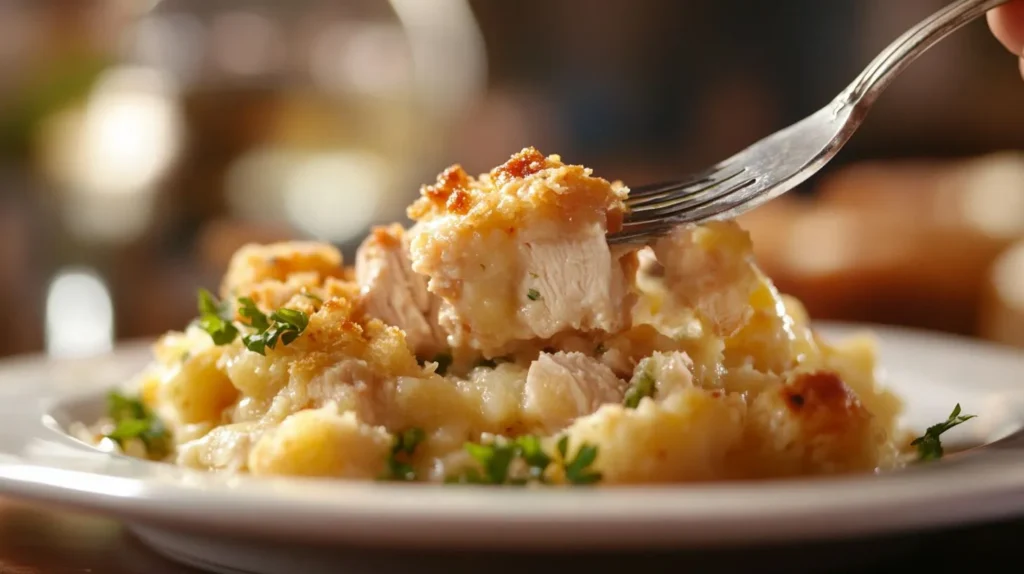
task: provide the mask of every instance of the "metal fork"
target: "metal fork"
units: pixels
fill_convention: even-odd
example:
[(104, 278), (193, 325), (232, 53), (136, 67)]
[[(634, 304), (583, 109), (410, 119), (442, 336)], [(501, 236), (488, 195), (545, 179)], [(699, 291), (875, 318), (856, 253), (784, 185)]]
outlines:
[(765, 138), (728, 159), (698, 174), (682, 180), (651, 185), (632, 189), (626, 202), (629, 210), (621, 230), (608, 236), (609, 244), (643, 244), (679, 225), (735, 217), (785, 193), (806, 180), (831, 160), (861, 124), (877, 97), (917, 57), (959, 28), (1009, 0), (958, 0), (949, 4), (908, 31), (891, 44), (843, 91), (825, 107), (803, 120)]

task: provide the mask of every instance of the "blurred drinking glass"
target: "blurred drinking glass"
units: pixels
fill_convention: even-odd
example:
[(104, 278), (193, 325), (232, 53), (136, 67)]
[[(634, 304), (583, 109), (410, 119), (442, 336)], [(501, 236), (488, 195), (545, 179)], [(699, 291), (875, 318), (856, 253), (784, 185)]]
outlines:
[(285, 223), (304, 234), (351, 249), (371, 224), (403, 218), (405, 205), (414, 197), (419, 184), (432, 178), (445, 158), (450, 122), (477, 95), (485, 80), (485, 53), (477, 25), (466, 0), (354, 0), (246, 1), (162, 0), (140, 19), (129, 40), (129, 55), (135, 63), (168, 75), (179, 86), (184, 122), (182, 155), (166, 185), (182, 229), (193, 229), (213, 218), (227, 217), (278, 225)]

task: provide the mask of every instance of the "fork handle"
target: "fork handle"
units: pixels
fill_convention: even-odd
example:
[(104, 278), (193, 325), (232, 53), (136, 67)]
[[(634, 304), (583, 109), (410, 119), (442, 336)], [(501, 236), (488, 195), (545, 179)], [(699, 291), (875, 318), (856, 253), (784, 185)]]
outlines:
[(1010, 0), (955, 0), (902, 35), (877, 56), (847, 89), (837, 98), (841, 104), (867, 109), (878, 96), (895, 78), (901, 72), (919, 56), (948, 35), (992, 9)]

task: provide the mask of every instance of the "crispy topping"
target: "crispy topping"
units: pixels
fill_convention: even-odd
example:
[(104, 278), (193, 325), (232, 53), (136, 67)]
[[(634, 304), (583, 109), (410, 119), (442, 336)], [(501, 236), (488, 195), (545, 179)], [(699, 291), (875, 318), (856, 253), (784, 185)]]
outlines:
[[(581, 208), (592, 209), (606, 213), (609, 230), (620, 230), (624, 208), (622, 201), (628, 194), (628, 189), (621, 185), (613, 185), (603, 179), (592, 176), (591, 171), (583, 166), (564, 164), (558, 155), (546, 156), (531, 146), (513, 155), (504, 164), (476, 178), (469, 176), (461, 166), (456, 164), (443, 171), (433, 185), (426, 185), (421, 188), (421, 197), (408, 208), (407, 215), (416, 221), (444, 215), (467, 215), (481, 204), (486, 204), (486, 211), (499, 212), (504, 210), (496, 205), (506, 199), (495, 195), (500, 191), (503, 196), (514, 196), (514, 200), (507, 203), (514, 210), (522, 208), (531, 211), (547, 207), (563, 211), (575, 211)], [(533, 179), (541, 183), (534, 186)], [(514, 219), (515, 215), (505, 214)]]
[[(443, 213), (448, 210), (448, 202), (457, 191), (465, 191), (473, 184), (473, 180), (460, 165), (456, 164), (449, 167), (439, 174), (435, 184), (421, 187), (421, 198), (412, 204), (407, 210), (410, 218), (418, 219), (432, 213), (439, 212)], [(468, 207), (468, 198), (454, 200), (454, 206), (458, 209), (464, 209)]]
[(552, 167), (561, 163), (556, 156), (552, 156), (550, 160), (533, 147), (527, 147), (511, 157), (507, 162), (491, 171), (491, 176), (499, 186), (513, 179), (522, 179), (538, 172), (547, 167)]
[(404, 228), (399, 224), (395, 223), (390, 225), (373, 227), (371, 231), (373, 238), (382, 248), (398, 248), (402, 246), (402, 236), (404, 232)]
[(815, 432), (830, 434), (840, 433), (853, 421), (869, 416), (858, 398), (836, 373), (829, 371), (817, 371), (798, 375), (782, 389), (782, 396), (789, 410), (814, 428)]

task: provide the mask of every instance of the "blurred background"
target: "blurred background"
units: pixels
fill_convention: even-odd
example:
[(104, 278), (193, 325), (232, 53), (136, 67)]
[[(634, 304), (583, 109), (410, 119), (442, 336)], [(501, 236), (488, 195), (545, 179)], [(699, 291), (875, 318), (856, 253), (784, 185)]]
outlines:
[[(332, 242), (350, 256), (370, 225), (404, 218), (404, 208), (441, 169), (456, 161), (472, 172), (486, 171), (526, 145), (593, 167), (598, 175), (636, 185), (681, 174), (726, 156), (822, 106), (844, 87), (881, 48), (946, 0), (630, 0), (216, 0), (0, 0), (0, 315), (8, 326), (0, 336), (0, 355), (42, 351), (61, 356), (102, 352), (120, 339), (150, 336), (185, 324), (195, 315), (195, 288), (216, 285), (231, 253), (244, 242), (310, 237)], [(1016, 63), (978, 21), (924, 56), (885, 94), (865, 125), (835, 162), (801, 189), (745, 217), (763, 266), (781, 289), (802, 298), (817, 318), (871, 321), (955, 332), (1024, 347), (1024, 87)]]

